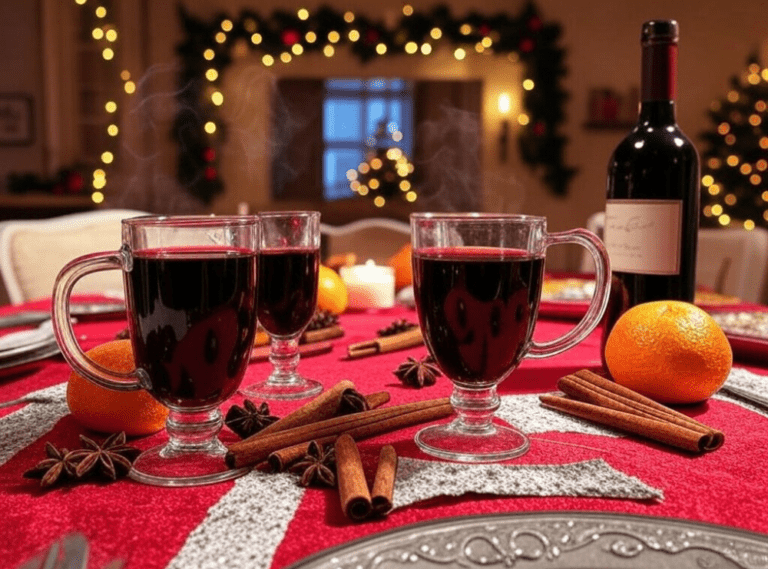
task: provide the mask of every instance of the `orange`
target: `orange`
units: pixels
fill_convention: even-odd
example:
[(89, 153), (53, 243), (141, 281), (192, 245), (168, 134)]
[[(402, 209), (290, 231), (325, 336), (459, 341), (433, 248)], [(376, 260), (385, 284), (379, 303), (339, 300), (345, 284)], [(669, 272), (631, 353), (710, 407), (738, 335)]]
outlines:
[(330, 268), (324, 265), (320, 265), (318, 279), (318, 293), (317, 308), (321, 310), (327, 310), (334, 314), (341, 314), (346, 310), (348, 303), (348, 293), (346, 285), (337, 272)]
[(717, 391), (726, 380), (732, 365), (732, 350), (724, 332), (710, 315), (693, 304), (679, 301), (654, 301), (635, 306), (621, 316), (610, 333), (605, 346), (605, 359), (610, 372), (616, 382), (662, 403), (687, 404), (703, 401)]
[[(95, 384), (72, 370), (67, 387), (67, 402), (72, 416), (84, 427), (101, 433), (114, 433), (123, 431), (130, 436), (147, 435), (161, 430), (164, 426), (169, 411), (144, 390), (132, 391), (117, 391), (108, 389)], [(113, 371), (126, 372), (135, 369), (133, 354), (130, 340), (114, 340), (96, 347), (85, 353), (93, 361)]]
[(395, 271), (395, 286), (398, 291), (403, 288), (413, 284), (413, 277), (411, 260), (412, 246), (408, 243), (399, 249), (388, 261), (389, 266), (393, 267)]

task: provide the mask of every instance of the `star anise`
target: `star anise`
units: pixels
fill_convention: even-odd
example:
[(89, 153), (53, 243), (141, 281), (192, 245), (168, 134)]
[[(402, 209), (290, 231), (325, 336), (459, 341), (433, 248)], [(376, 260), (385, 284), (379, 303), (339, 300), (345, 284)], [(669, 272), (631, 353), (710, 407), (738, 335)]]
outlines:
[(305, 487), (315, 484), (333, 487), (336, 485), (336, 478), (335, 449), (333, 445), (322, 446), (313, 440), (309, 443), (306, 455), (291, 467), (289, 471), (302, 474), (298, 483)]
[(97, 471), (115, 481), (118, 477), (126, 475), (131, 468), (133, 460), (141, 453), (139, 449), (126, 445), (126, 436), (124, 432), (111, 434), (103, 443), (99, 444), (85, 435), (79, 435), (84, 448), (72, 451), (66, 457), (77, 461), (75, 472), (76, 478), (83, 478)]
[(280, 418), (270, 415), (270, 411), (267, 402), (263, 402), (258, 408), (251, 400), (245, 399), (242, 408), (234, 404), (228, 411), (225, 418), (225, 424), (234, 432), (242, 438), (247, 438), (273, 423)]
[(368, 410), (369, 407), (365, 397), (355, 389), (350, 388), (344, 390), (341, 395), (338, 408), (336, 414), (338, 416), (361, 412)]
[(378, 336), (382, 337), (394, 335), (414, 328), (418, 326), (418, 325), (409, 321), (405, 319), (398, 319), (393, 322), (388, 326), (384, 328), (377, 331)]
[(334, 314), (328, 310), (320, 309), (316, 311), (304, 331), (316, 330), (337, 325), (339, 321), (338, 315)]
[(72, 459), (71, 454), (66, 448), (57, 449), (52, 443), (46, 441), (45, 450), (47, 458), (40, 462), (33, 468), (23, 473), (24, 478), (40, 479), (40, 485), (45, 488), (50, 487), (59, 482), (75, 477), (75, 469), (77, 465), (76, 461)]
[(419, 388), (435, 384), (436, 378), (442, 375), (438, 367), (435, 365), (434, 360), (431, 356), (426, 356), (418, 360), (409, 356), (406, 361), (400, 364), (397, 369), (393, 372), (404, 384)]

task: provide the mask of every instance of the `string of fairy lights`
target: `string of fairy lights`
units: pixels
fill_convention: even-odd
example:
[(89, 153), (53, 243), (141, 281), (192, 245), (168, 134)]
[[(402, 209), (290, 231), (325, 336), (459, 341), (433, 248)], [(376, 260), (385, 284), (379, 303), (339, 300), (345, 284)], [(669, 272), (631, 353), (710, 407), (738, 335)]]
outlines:
[[(119, 30), (107, 7), (101, 4), (92, 7), (92, 13), (95, 23), (91, 31), (91, 37), (101, 50), (101, 56), (105, 62), (114, 62), (115, 70), (119, 68), (116, 58), (119, 34)], [(116, 159), (115, 144), (110, 144), (99, 153), (100, 164), (92, 167), (91, 176), (91, 200), (98, 205), (105, 200), (104, 190), (106, 189), (108, 177), (108, 169), (114, 165)], [(116, 141), (120, 132), (120, 128), (118, 124), (118, 111), (119, 107), (118, 98), (116, 94), (103, 101), (103, 107), (109, 119), (104, 127), (109, 141)], [(122, 69), (119, 74), (125, 95), (133, 95), (136, 91), (136, 83), (132, 80), (130, 70)], [(75, 0), (75, 4), (88, 9), (88, 0)]]
[(768, 127), (768, 70), (757, 63), (756, 58), (752, 56), (744, 73), (731, 79), (731, 87), (724, 98), (713, 102), (710, 107), (709, 115), (715, 126), (713, 130), (701, 136), (709, 145), (702, 155), (702, 225), (729, 227), (740, 226), (749, 231), (759, 226), (768, 227)]

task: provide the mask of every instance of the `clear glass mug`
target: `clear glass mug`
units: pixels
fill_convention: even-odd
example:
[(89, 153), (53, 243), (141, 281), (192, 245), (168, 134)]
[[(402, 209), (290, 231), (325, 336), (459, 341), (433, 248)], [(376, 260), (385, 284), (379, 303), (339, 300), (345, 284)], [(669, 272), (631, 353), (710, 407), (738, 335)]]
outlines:
[[(122, 220), (122, 248), (115, 252), (95, 253), (74, 259), (61, 270), (53, 287), (53, 321), (56, 337), (65, 358), (75, 371), (87, 379), (106, 388), (124, 391), (145, 389), (170, 410), (165, 429), (169, 437), (168, 443), (145, 451), (136, 460), (128, 476), (143, 483), (166, 486), (193, 486), (234, 478), (245, 473), (247, 469), (229, 470), (223, 461), (226, 449), (216, 436), (224, 423), (218, 406), (236, 392), (247, 369), (256, 329), (256, 291), (260, 222), (257, 216), (145, 216)], [(126, 373), (113, 372), (95, 363), (84, 354), (75, 337), (70, 320), (70, 296), (75, 283), (86, 274), (109, 269), (122, 269), (129, 327), (136, 369)]]
[[(429, 352), (441, 370), (455, 384), (451, 402), (458, 416), (452, 422), (427, 427), (416, 434), (415, 442), (426, 453), (446, 459), (469, 462), (491, 462), (519, 456), (529, 450), (528, 438), (516, 428), (493, 424), (492, 419), (501, 402), (496, 387), (511, 374), (523, 358), (544, 358), (558, 354), (574, 346), (592, 332), (599, 323), (607, 304), (610, 285), (610, 265), (607, 252), (599, 238), (584, 228), (548, 234), (544, 217), (502, 214), (460, 213), (451, 214), (411, 213), (412, 253), (415, 300), (421, 329)], [(586, 247), (595, 260), (596, 289), (586, 314), (576, 326), (561, 337), (540, 344), (532, 340), (542, 290), (545, 251), (551, 244), (573, 243)]]

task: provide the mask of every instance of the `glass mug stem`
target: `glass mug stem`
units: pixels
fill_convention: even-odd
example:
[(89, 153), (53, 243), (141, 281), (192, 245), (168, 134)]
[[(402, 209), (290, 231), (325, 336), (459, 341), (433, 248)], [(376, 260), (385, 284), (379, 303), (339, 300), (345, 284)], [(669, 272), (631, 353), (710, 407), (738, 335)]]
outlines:
[(298, 381), (297, 369), (300, 358), (298, 348), (300, 334), (289, 338), (282, 338), (274, 337), (271, 342), (269, 361), (274, 367), (273, 371), (270, 376), (270, 380), (277, 384), (287, 384), (294, 383)]

